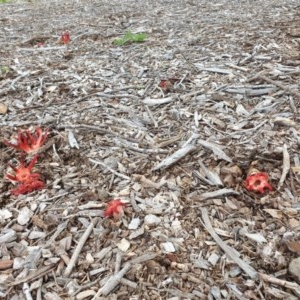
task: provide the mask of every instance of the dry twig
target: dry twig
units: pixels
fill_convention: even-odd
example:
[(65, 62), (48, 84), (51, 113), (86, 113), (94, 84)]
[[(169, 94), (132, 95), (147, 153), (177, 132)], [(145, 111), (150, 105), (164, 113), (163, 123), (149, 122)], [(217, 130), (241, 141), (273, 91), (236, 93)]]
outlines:
[(79, 258), (79, 255), (84, 245), (91, 233), (98, 220), (96, 217), (90, 224), (80, 239), (72, 256), (64, 272), (64, 276), (66, 277), (70, 276), (71, 273), (76, 263)]
[(207, 209), (202, 207), (203, 208), (200, 208), (202, 215), (203, 224), (206, 229), (219, 246), (226, 254), (229, 258), (239, 265), (239, 266), (249, 277), (253, 279), (257, 279), (258, 278), (258, 274), (255, 269), (254, 270), (251, 266), (241, 259), (236, 255), (236, 251), (232, 248), (223, 242), (220, 237), (216, 234), (210, 222)]
[(282, 172), (278, 185), (278, 189), (280, 189), (282, 185), (285, 180), (288, 173), (290, 169), (290, 157), (287, 148), (286, 144), (284, 144), (282, 150), (283, 148), (283, 165)]

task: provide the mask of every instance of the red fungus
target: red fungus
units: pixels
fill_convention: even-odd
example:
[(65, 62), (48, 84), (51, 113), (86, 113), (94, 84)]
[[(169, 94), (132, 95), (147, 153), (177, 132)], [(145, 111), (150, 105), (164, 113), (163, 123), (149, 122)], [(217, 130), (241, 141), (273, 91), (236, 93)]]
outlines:
[(122, 202), (118, 199), (112, 200), (114, 201), (109, 202), (104, 215), (105, 217), (109, 217), (113, 216), (115, 218), (113, 219), (118, 219), (119, 215), (123, 215), (124, 211), (123, 212), (123, 207), (127, 206)]
[(20, 184), (17, 189), (11, 190), (11, 193), (14, 195), (27, 194), (36, 190), (39, 190), (44, 188), (45, 186), (44, 182), (43, 182), (39, 180), (32, 180), (34, 181), (30, 181), (23, 184)]
[(266, 173), (260, 172), (259, 173), (253, 174), (248, 176), (245, 181), (244, 184), (247, 189), (247, 190), (252, 191), (259, 192), (263, 194), (265, 191), (266, 190), (272, 191), (273, 189), (271, 185), (269, 184), (268, 180), (268, 176)]
[(38, 173), (31, 173), (31, 171), (37, 161), (38, 155), (35, 155), (34, 157), (27, 167), (24, 166), (24, 164), (23, 160), (20, 160), (20, 166), (17, 168), (10, 164), (8, 165), (14, 170), (15, 174), (16, 175), (6, 174), (7, 178), (13, 181), (17, 181), (21, 184), (15, 189), (10, 191), (12, 194), (17, 195), (21, 194), (25, 194), (44, 188), (45, 184), (40, 179), (41, 175)]
[(167, 80), (161, 80), (158, 86), (162, 88), (167, 88), (167, 87), (169, 83)]
[(13, 181), (17, 181), (23, 183), (29, 183), (33, 181), (37, 180), (40, 178), (40, 174), (36, 173), (31, 173), (31, 170), (37, 161), (38, 155), (35, 155), (31, 162), (29, 163), (28, 167), (25, 167), (24, 164), (23, 160), (20, 160), (20, 164), (19, 168), (17, 168), (10, 164), (8, 165), (14, 170), (15, 174), (16, 175), (6, 174), (6, 176), (7, 178)]
[(66, 45), (67, 44), (70, 42), (70, 35), (68, 31), (66, 31), (62, 33), (61, 38), (61, 42)]
[(10, 146), (16, 149), (21, 150), (27, 153), (30, 153), (39, 150), (42, 145), (44, 144), (47, 137), (48, 131), (49, 129), (44, 132), (41, 131), (43, 130), (39, 127), (35, 128), (35, 133), (31, 134), (28, 130), (21, 132), (19, 132), (17, 138), (17, 142), (16, 144), (6, 141), (6, 145)]
[(174, 82), (173, 82), (170, 80), (161, 80), (159, 84), (158, 85), (162, 90), (166, 92), (170, 92), (174, 87)]

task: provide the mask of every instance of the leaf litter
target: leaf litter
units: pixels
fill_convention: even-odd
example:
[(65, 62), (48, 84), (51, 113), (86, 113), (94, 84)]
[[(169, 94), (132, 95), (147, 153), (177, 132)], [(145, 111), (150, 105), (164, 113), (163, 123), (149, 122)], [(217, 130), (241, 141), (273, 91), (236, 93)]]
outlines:
[[(0, 53), (0, 125), (1, 170), (0, 189), (1, 197), (0, 220), (0, 297), (10, 299), (211, 299), (298, 299), (300, 295), (299, 268), (299, 172), (300, 165), (299, 150), (299, 13), (295, 2), (287, 1), (140, 1), (65, 1), (6, 2), (0, 5), (1, 46)], [(7, 167), (16, 153), (5, 144), (20, 132), (33, 135), (40, 141), (33, 155), (39, 154), (39, 163), (44, 189), (11, 195), (12, 183), (6, 179)], [(268, 177), (274, 188), (260, 193), (246, 189), (244, 182), (253, 166)], [(112, 199), (121, 199), (123, 213), (109, 219), (106, 209)], [(48, 128), (46, 133), (35, 132), (35, 128)], [(114, 46), (115, 41), (127, 35), (127, 39)]]

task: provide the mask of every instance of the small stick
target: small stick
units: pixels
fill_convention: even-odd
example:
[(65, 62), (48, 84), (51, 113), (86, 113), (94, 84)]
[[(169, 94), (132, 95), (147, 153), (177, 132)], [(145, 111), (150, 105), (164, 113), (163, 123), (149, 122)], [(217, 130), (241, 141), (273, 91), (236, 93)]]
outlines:
[(30, 288), (27, 282), (26, 281), (23, 285), (23, 288), (22, 288), (24, 295), (26, 299), (27, 300), (33, 300), (32, 296), (30, 292)]
[(115, 269), (115, 274), (116, 274), (120, 271), (122, 259), (122, 256), (119, 250), (116, 254), (116, 258)]
[(93, 281), (88, 283), (88, 284), (81, 286), (75, 291), (71, 294), (71, 297), (75, 297), (77, 294), (83, 290), (93, 287), (97, 284), (95, 283), (97, 283), (103, 278), (100, 276), (95, 280)]
[(180, 133), (179, 135), (172, 137), (169, 139), (164, 140), (158, 144), (155, 145), (156, 148), (163, 148), (169, 145), (173, 144), (178, 141), (182, 140), (182, 136), (184, 136)]
[(274, 85), (275, 85), (280, 88), (286, 92), (287, 92), (296, 96), (300, 99), (300, 94), (299, 92), (295, 90), (290, 88), (290, 87), (283, 85), (282, 84), (271, 79), (265, 76), (261, 75), (259, 75), (258, 78), (263, 80)]
[(130, 287), (134, 289), (136, 289), (138, 284), (137, 283), (124, 278), (123, 277), (120, 281), (121, 283)]
[(46, 47), (40, 48), (42, 47), (38, 48), (23, 48), (17, 50), (20, 51), (38, 52), (41, 52), (54, 50), (58, 51), (56, 50), (62, 50), (66, 49), (66, 46), (59, 46), (57, 47)]
[(189, 66), (195, 71), (198, 72), (198, 70), (195, 66), (195, 65), (191, 63), (179, 48), (180, 47), (176, 46), (175, 47), (177, 50), (186, 61)]
[(235, 249), (229, 246), (218, 236), (213, 228), (209, 219), (208, 212), (206, 208), (200, 208), (202, 214), (203, 224), (206, 229), (215, 241), (219, 246), (226, 254), (229, 258), (233, 260), (246, 274), (253, 279), (257, 279), (258, 275), (257, 271), (244, 261), (237, 256), (236, 253)]
[(96, 259), (97, 257), (97, 262), (99, 262), (103, 259), (104, 259), (106, 255), (112, 251), (112, 247), (111, 246), (107, 246), (109, 247), (104, 248), (103, 247), (99, 253), (97, 253)]
[(111, 174), (110, 183), (109, 181), (108, 191), (111, 191), (112, 189), (115, 178), (115, 175), (113, 174)]
[(280, 189), (290, 169), (290, 157), (287, 148), (286, 144), (284, 144), (283, 147), (283, 168), (280, 180), (278, 185), (278, 189)]
[(153, 115), (151, 111), (147, 105), (144, 105), (147, 111), (150, 118), (154, 124), (154, 127), (157, 128), (158, 126), (158, 124)]
[(8, 283), (8, 286), (14, 286), (18, 285), (22, 283), (28, 282), (41, 277), (43, 276), (53, 269), (56, 265), (57, 264), (50, 264), (50, 265), (43, 267), (32, 273), (23, 278), (15, 280), (14, 282)]
[(61, 124), (54, 127), (57, 129), (64, 129), (68, 128), (79, 129), (93, 130), (98, 132), (102, 134), (110, 134), (114, 136), (118, 136), (118, 134), (100, 127), (101, 126), (97, 126), (82, 124)]
[(164, 182), (156, 183), (151, 180), (147, 178), (144, 175), (136, 174), (132, 176), (134, 177), (133, 178), (142, 183), (143, 183), (143, 186), (149, 187), (157, 189), (159, 189), (166, 183)]
[(64, 273), (64, 276), (67, 277), (70, 275), (78, 259), (80, 253), (84, 245), (91, 233), (98, 220), (96, 217), (90, 224), (80, 239), (76, 248), (70, 260)]
[(135, 151), (141, 153), (147, 153), (145, 154), (152, 153), (158, 153), (156, 154), (163, 153), (168, 153), (168, 150), (160, 149), (149, 149), (136, 147), (132, 145), (133, 144), (126, 141), (122, 141), (118, 139), (114, 139), (116, 146), (123, 147), (129, 150)]
[(40, 283), (36, 293), (36, 300), (42, 300), (42, 292), (43, 284), (42, 286), (43, 280), (43, 279), (42, 277), (39, 281), (39, 283)]
[(103, 287), (100, 288), (96, 294), (92, 299), (93, 300), (97, 300), (100, 295), (102, 295), (106, 296), (119, 284), (121, 280), (127, 272), (128, 272), (132, 265), (131, 263), (126, 263), (122, 269), (116, 274), (110, 277), (106, 282)]
[(259, 276), (261, 280), (266, 281), (270, 283), (285, 287), (294, 291), (297, 295), (298, 296), (300, 296), (300, 285), (294, 282), (284, 281), (286, 280), (279, 279), (273, 276), (261, 273), (258, 273)]
[(158, 256), (158, 254), (154, 253), (147, 253), (145, 254), (144, 254), (129, 261), (132, 265), (135, 264), (139, 264), (146, 261), (151, 260)]
[(142, 211), (141, 210), (139, 206), (138, 206), (136, 201), (135, 198), (135, 194), (132, 190), (130, 194), (130, 200), (133, 210), (138, 213)]
[(129, 177), (118, 172), (111, 168), (105, 164), (99, 161), (97, 161), (93, 159), (89, 158), (90, 161), (96, 164), (100, 165), (104, 167), (108, 170), (115, 175), (116, 175), (126, 180), (130, 180), (130, 177)]
[(205, 200), (213, 198), (218, 198), (222, 196), (233, 195), (238, 195), (241, 193), (234, 191), (236, 190), (232, 189), (222, 188), (224, 189), (215, 190), (217, 191), (207, 192), (203, 193), (199, 195), (200, 200)]
[[(157, 255), (156, 253), (147, 253), (143, 255), (142, 255), (131, 260), (125, 263), (124, 267), (116, 274), (105, 280), (104, 286), (100, 288), (96, 294), (92, 299), (93, 300), (98, 300), (99, 296), (102, 295), (106, 296), (120, 283), (127, 272), (128, 272), (132, 265), (141, 263), (148, 260), (154, 259)], [(124, 284), (134, 287), (133, 283), (125, 279), (123, 281)]]
[(165, 169), (167, 168), (181, 159), (191, 152), (195, 150), (197, 148), (193, 145), (186, 145), (186, 146), (178, 150), (171, 155), (162, 160), (161, 162), (152, 169), (152, 171), (155, 171), (161, 169)]
[(67, 227), (69, 220), (66, 221), (58, 226), (55, 232), (47, 242), (44, 247), (44, 248), (48, 248), (55, 240), (66, 227)]

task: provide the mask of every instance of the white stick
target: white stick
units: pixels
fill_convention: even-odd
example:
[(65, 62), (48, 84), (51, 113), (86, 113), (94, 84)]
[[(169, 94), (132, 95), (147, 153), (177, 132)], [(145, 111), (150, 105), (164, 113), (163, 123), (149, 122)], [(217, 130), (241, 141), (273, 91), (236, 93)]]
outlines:
[(33, 300), (33, 299), (30, 292), (30, 288), (27, 282), (23, 284), (23, 288), (22, 288), (24, 295), (26, 299), (27, 300)]

